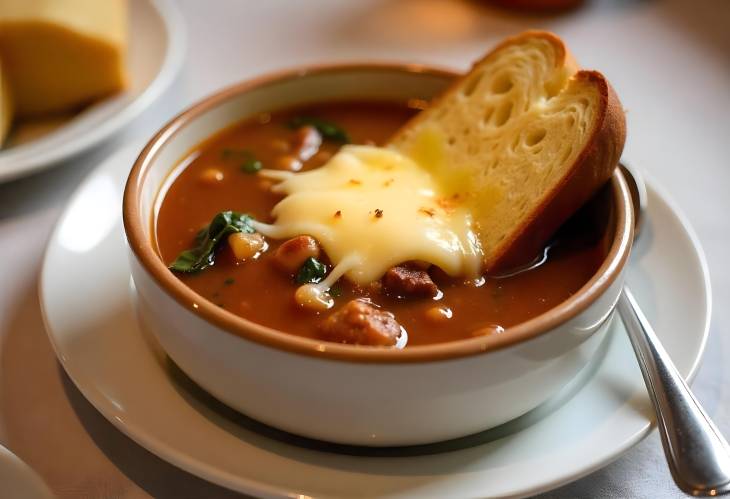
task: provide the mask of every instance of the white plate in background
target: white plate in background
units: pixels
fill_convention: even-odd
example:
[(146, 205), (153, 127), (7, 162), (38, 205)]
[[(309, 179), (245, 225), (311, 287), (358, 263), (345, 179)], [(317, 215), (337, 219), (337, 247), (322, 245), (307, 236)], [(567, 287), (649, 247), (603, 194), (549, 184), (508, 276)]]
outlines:
[(4, 446), (0, 445), (0, 494), (4, 497), (15, 499), (51, 499), (54, 497), (46, 485), (37, 473)]
[[(547, 491), (577, 479), (609, 463), (645, 437), (653, 426), (653, 412), (632, 350), (620, 321), (614, 320), (602, 357), (581, 375), (581, 379), (558, 398), (506, 425), (454, 442), (413, 450), (364, 451), (356, 448), (345, 449), (307, 441), (263, 427), (216, 402), (185, 378), (138, 326), (134, 310), (120, 208), (124, 180), (142, 144), (136, 144), (118, 151), (90, 174), (71, 199), (49, 242), (40, 280), (40, 297), (45, 325), (59, 361), (81, 392), (111, 423), (142, 446), (180, 468), (225, 487), (256, 496), (277, 497), (519, 497)], [(633, 250), (627, 281), (683, 376), (689, 379), (695, 374), (708, 336), (711, 298), (708, 273), (701, 248), (689, 225), (653, 183), (649, 182), (649, 206), (641, 236)], [(73, 276), (73, 290), (69, 293), (69, 276)]]
[(154, 102), (169, 87), (183, 63), (185, 51), (185, 25), (181, 14), (172, 0), (129, 0), (128, 58), (129, 88), (123, 92), (92, 104), (51, 131), (29, 142), (0, 149), (0, 182), (12, 180), (56, 165), (60, 162), (99, 144), (126, 125)]

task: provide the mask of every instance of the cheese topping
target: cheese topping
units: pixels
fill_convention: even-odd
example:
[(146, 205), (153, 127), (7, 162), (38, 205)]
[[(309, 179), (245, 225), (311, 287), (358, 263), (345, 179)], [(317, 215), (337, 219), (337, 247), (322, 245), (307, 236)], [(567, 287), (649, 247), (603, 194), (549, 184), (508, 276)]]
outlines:
[(287, 196), (273, 208), (272, 214), (277, 221), (272, 225), (257, 223), (256, 228), (265, 235), (276, 238), (286, 238), (306, 234), (316, 238), (340, 274), (344, 273), (350, 280), (358, 284), (367, 284), (380, 278), (389, 268), (407, 261), (422, 260), (437, 266), (450, 275), (475, 277), (480, 271), (482, 256), (478, 241), (472, 227), (472, 216), (458, 193), (448, 192), (445, 183), (411, 159), (393, 150), (375, 147), (349, 145), (344, 147), (323, 166), (312, 171), (297, 173), (262, 171), (262, 175), (282, 180), (272, 189)]

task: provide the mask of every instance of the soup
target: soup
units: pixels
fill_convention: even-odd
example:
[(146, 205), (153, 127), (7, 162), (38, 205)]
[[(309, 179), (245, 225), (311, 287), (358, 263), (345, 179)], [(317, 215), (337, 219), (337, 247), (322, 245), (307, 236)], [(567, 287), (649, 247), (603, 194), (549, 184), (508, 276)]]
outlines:
[[(437, 267), (419, 261), (405, 262), (387, 271), (382, 278), (364, 286), (341, 277), (329, 291), (330, 308), (314, 310), (295, 298), (304, 285), (321, 281), (333, 268), (317, 241), (304, 234), (285, 241), (263, 236), (252, 230), (240, 213), (262, 222), (273, 222), (271, 211), (283, 197), (272, 190), (272, 171), (308, 171), (324, 165), (343, 144), (382, 144), (425, 103), (343, 101), (323, 103), (263, 114), (225, 129), (189, 152), (172, 175), (162, 197), (154, 227), (157, 251), (179, 279), (205, 299), (230, 312), (257, 323), (292, 334), (322, 340), (365, 345), (406, 347), (453, 341), (487, 334), (508, 334), (507, 328), (540, 315), (573, 295), (593, 276), (608, 252), (608, 215), (595, 208), (608, 203), (594, 202), (576, 215), (533, 262), (505, 274), (466, 279), (451, 277)], [(210, 224), (228, 228), (233, 232), (220, 231), (222, 241), (211, 236)], [(215, 249), (201, 260), (201, 248), (215, 245)], [(383, 216), (375, 209), (372, 217)]]

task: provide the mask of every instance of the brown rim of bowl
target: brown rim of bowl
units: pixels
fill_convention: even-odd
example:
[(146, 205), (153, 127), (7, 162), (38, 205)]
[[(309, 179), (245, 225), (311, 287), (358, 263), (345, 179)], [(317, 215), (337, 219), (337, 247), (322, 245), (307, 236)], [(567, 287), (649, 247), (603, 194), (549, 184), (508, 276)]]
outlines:
[(624, 178), (617, 169), (611, 180), (613, 197), (616, 210), (616, 230), (608, 255), (594, 276), (566, 301), (534, 318), (509, 328), (503, 334), (478, 337), (431, 345), (409, 347), (401, 350), (331, 343), (302, 337), (257, 324), (218, 307), (186, 286), (168, 269), (144, 234), (143, 227), (151, 221), (140, 219), (139, 205), (140, 191), (150, 166), (162, 145), (194, 119), (233, 96), (278, 81), (311, 75), (364, 70), (370, 71), (418, 73), (452, 79), (459, 76), (457, 72), (418, 65), (398, 64), (364, 63), (315, 66), (274, 73), (225, 88), (191, 106), (167, 123), (145, 146), (132, 167), (126, 184), (123, 201), (123, 222), (130, 248), (142, 266), (165, 292), (189, 311), (229, 333), (262, 345), (294, 353), (319, 357), (325, 359), (366, 363), (408, 363), (446, 360), (489, 352), (517, 344), (545, 333), (574, 317), (596, 301), (619, 276), (629, 256), (633, 235), (631, 197)]

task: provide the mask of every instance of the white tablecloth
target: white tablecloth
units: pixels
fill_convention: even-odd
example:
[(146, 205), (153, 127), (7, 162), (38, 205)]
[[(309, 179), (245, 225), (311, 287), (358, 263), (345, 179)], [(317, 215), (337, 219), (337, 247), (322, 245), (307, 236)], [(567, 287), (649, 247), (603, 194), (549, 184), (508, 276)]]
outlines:
[[(189, 30), (189, 52), (183, 72), (171, 91), (123, 133), (102, 147), (47, 173), (0, 186), (0, 440), (38, 471), (61, 498), (226, 498), (239, 496), (193, 477), (156, 458), (117, 431), (89, 405), (59, 368), (44, 332), (40, 316), (36, 286), (42, 253), (50, 231), (69, 195), (82, 178), (110, 152), (132, 138), (145, 137), (183, 107), (221, 86), (272, 70), (310, 63), (372, 59), (432, 63), (462, 69), (504, 36), (532, 27), (551, 29), (565, 38), (580, 62), (603, 71), (616, 88), (627, 110), (629, 135), (625, 154), (669, 190), (696, 229), (709, 261), (714, 299), (711, 335), (704, 361), (694, 384), (695, 392), (724, 433), (730, 436), (730, 372), (725, 366), (730, 354), (730, 341), (726, 334), (730, 324), (730, 135), (730, 1), (592, 1), (574, 12), (549, 16), (525, 16), (498, 10), (484, 2), (460, 0), (392, 0), (222, 1), (180, 0)], [(654, 434), (604, 469), (542, 497), (679, 497), (666, 468), (658, 436)]]

